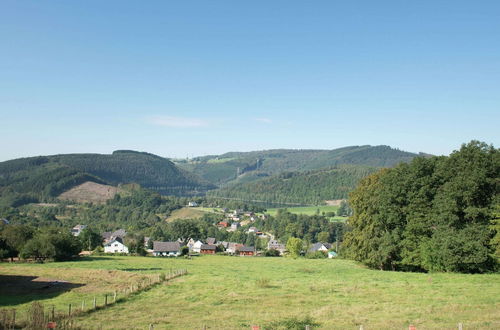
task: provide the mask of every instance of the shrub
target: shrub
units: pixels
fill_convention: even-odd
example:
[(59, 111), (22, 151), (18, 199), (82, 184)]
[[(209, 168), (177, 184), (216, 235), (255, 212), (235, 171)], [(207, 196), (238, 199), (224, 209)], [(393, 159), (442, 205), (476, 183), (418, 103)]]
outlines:
[(269, 257), (279, 257), (280, 255), (280, 251), (279, 251), (275, 249), (269, 249), (265, 251), (264, 256)]
[(305, 317), (301, 319), (296, 317), (289, 318), (281, 320), (273, 321), (263, 328), (267, 329), (278, 330), (284, 329), (291, 330), (303, 330), (308, 325), (312, 327), (321, 325), (316, 322), (309, 316), (305, 316)]
[(308, 259), (322, 259), (327, 257), (327, 254), (323, 251), (317, 251), (315, 252), (311, 252), (306, 254), (305, 257)]
[(270, 280), (266, 278), (261, 278), (256, 281), (256, 283), (257, 287), (264, 288), (269, 288), (271, 287)]

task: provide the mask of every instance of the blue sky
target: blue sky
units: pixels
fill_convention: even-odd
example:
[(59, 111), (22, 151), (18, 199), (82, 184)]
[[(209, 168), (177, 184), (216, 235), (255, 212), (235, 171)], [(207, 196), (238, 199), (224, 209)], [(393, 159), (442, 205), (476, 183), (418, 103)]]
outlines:
[(498, 146), (500, 137), (500, 1), (245, 1), (21, 1), (7, 0), (0, 3), (0, 160), (34, 155), (79, 152), (109, 153), (117, 149), (131, 149), (150, 152), (169, 157), (181, 157), (276, 148), (302, 148), (329, 149), (351, 145), (384, 144), (410, 151), (446, 154), (474, 138)]

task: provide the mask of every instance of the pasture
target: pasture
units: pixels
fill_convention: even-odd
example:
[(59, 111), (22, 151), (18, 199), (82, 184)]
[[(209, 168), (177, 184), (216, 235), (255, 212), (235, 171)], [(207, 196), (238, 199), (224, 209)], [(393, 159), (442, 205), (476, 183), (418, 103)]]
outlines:
[(66, 291), (43, 295), (31, 295), (21, 291), (17, 294), (0, 294), (0, 308), (16, 308), (20, 310), (26, 309), (31, 300), (39, 300), (46, 305), (64, 306), (109, 291), (109, 287), (126, 286), (137, 277), (151, 276), (174, 269), (188, 269), (187, 275), (135, 295), (111, 307), (80, 316), (75, 320), (82, 328), (125, 329), (145, 329), (152, 323), (156, 329), (201, 329), (204, 325), (209, 329), (249, 329), (251, 325), (259, 325), (264, 329), (275, 329), (290, 323), (300, 323), (305, 320), (319, 329), (358, 329), (361, 324), (366, 329), (396, 328), (401, 330), (411, 324), (419, 328), (455, 329), (459, 321), (467, 328), (498, 329), (500, 324), (500, 274), (472, 275), (441, 273), (436, 274), (387, 272), (366, 269), (351, 261), (343, 260), (210, 256), (203, 256), (190, 259), (173, 259), (146, 257), (91, 257), (73, 262), (39, 264), (0, 264), (0, 275), (41, 276), (77, 284)]
[(173, 211), (170, 216), (165, 220), (169, 222), (180, 219), (194, 219), (203, 217), (203, 215), (208, 211), (202, 210), (200, 209), (202, 208), (194, 207), (184, 207), (180, 209), (178, 209)]
[[(286, 208), (287, 211), (294, 214), (299, 214), (310, 215), (321, 214), (329, 212), (337, 212), (339, 206), (329, 205), (323, 205), (319, 206), (294, 207)], [(284, 209), (282, 208), (269, 208), (266, 213), (272, 216), (276, 215), (279, 209)], [(332, 221), (344, 221), (348, 218), (346, 217), (334, 216), (336, 217), (328, 217)]]

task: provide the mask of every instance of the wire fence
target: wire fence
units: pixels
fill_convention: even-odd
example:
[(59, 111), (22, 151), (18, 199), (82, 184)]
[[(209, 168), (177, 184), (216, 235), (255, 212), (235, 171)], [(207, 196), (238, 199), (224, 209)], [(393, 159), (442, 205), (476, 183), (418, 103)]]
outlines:
[(126, 301), (129, 297), (140, 293), (146, 291), (159, 284), (188, 274), (187, 269), (180, 269), (178, 270), (172, 270), (167, 273), (156, 274), (146, 277), (122, 290), (110, 292), (95, 296), (91, 299), (68, 304), (66, 310), (57, 309), (54, 305), (45, 306), (38, 302), (33, 302), (29, 309), (23, 313), (19, 312), (15, 309), (4, 309), (0, 310), (0, 330), (23, 329), (45, 329), (49, 328), (66, 329), (80, 329), (75, 322), (75, 317), (90, 313), (110, 307), (120, 302)]

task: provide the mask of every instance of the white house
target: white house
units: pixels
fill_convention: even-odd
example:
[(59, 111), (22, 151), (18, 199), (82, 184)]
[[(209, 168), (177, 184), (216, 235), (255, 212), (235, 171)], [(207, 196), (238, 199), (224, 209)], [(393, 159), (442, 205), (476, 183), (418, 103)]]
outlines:
[(71, 232), (73, 236), (79, 236), (82, 231), (88, 226), (86, 225), (79, 225), (81, 224), (77, 225), (71, 229)]
[(310, 249), (307, 251), (311, 253), (319, 251), (327, 252), (331, 247), (331, 244), (327, 243), (320, 243), (320, 242), (312, 245)]
[(204, 243), (199, 240), (197, 241), (192, 245), (191, 250), (193, 252), (200, 253), (201, 251), (201, 247)]
[(159, 242), (155, 241), (154, 243), (153, 241), (153, 255), (156, 256), (172, 256), (176, 257), (181, 255), (181, 251), (179, 242)]
[(255, 227), (251, 227), (248, 229), (248, 233), (254, 233), (258, 232), (258, 229)]
[(229, 242), (227, 247), (226, 249), (226, 253), (231, 254), (235, 254), (240, 247), (244, 246), (244, 245), (239, 243)]
[(128, 247), (124, 245), (122, 240), (120, 237), (116, 237), (104, 245), (104, 252), (107, 253), (129, 253), (129, 251)]
[(197, 207), (198, 205), (199, 204), (193, 201), (192, 201), (188, 203), (188, 206), (191, 207)]

